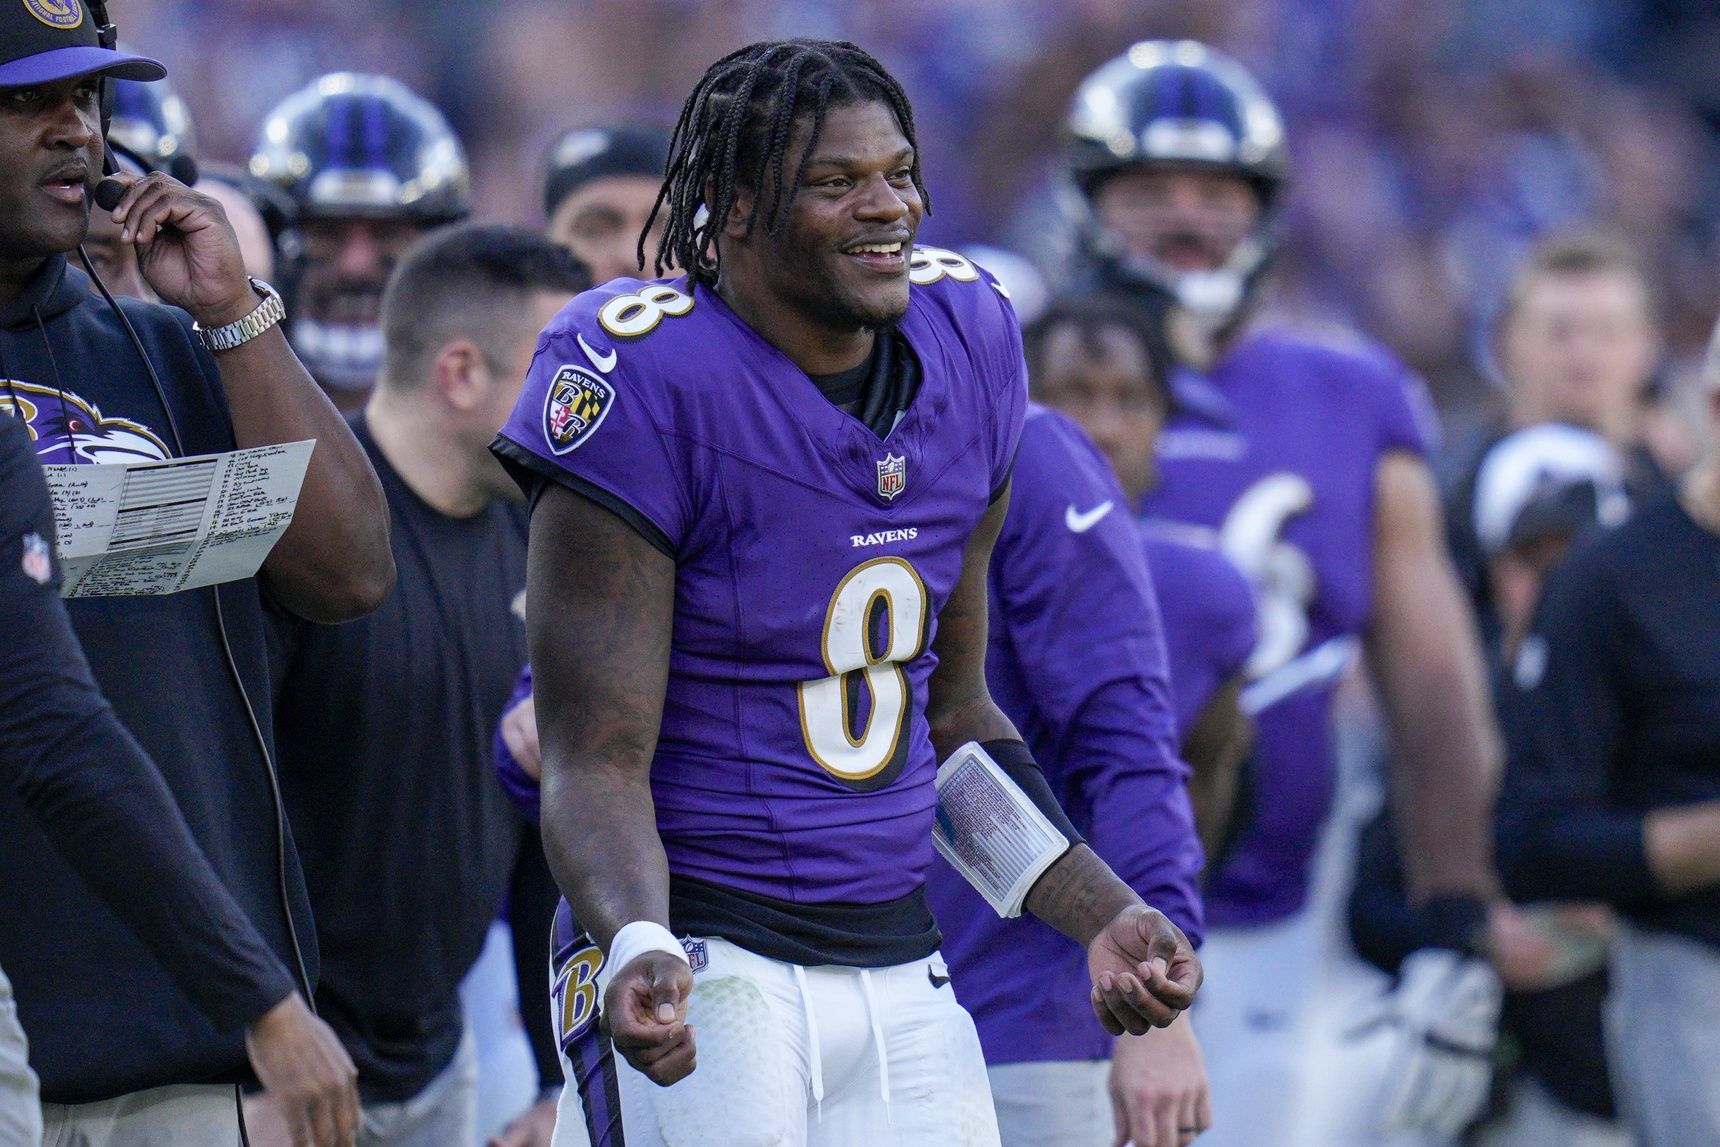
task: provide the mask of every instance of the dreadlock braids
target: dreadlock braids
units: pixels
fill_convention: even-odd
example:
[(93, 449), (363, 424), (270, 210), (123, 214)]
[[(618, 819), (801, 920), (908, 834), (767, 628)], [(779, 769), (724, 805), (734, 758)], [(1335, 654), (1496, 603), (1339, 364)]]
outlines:
[[(642, 265), (646, 259), (645, 236), (661, 212), (666, 217), (654, 264), (658, 276), (670, 265), (685, 269), (693, 280), (714, 287), (718, 275), (714, 242), (734, 206), (738, 186), (755, 192), (746, 225), (749, 232), (761, 219), (769, 235), (781, 233), (831, 107), (875, 100), (888, 104), (914, 153), (911, 179), (929, 213), (930, 199), (923, 184), (911, 107), (902, 87), (875, 58), (851, 42), (805, 39), (760, 42), (726, 55), (708, 68), (687, 99), (672, 134), (665, 178), (636, 249)], [(795, 124), (810, 115), (810, 129), (799, 157), (787, 155)]]

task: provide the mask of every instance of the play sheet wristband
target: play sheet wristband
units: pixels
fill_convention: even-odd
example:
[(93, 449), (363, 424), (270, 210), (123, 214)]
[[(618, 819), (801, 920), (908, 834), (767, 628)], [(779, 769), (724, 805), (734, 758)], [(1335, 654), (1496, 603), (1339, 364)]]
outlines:
[(1003, 917), (1018, 917), (1029, 892), (1037, 878), (1071, 847), (1071, 840), (1042, 813), (981, 745), (970, 741), (950, 756), (937, 770), (936, 785), (938, 799), (933, 838), (936, 849)]

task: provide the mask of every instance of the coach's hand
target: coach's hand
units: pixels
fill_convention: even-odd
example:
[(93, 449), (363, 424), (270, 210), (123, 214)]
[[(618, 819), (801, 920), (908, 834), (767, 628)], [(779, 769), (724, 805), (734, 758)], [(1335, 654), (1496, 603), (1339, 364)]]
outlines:
[(121, 238), (134, 246), (141, 276), (163, 301), (188, 311), (206, 330), (239, 320), (256, 307), (260, 300), (248, 283), (238, 240), (219, 202), (160, 172), (140, 178), (124, 175), (111, 177), (127, 185), (110, 217), (122, 227)]
[(248, 1056), (271, 1104), (287, 1125), (293, 1147), (352, 1147), (360, 1120), (356, 1067), (331, 1029), (310, 1011), (296, 991), (260, 1018), (245, 1033)]
[(658, 1085), (666, 1087), (689, 1075), (696, 1067), (695, 1030), (686, 1023), (687, 1007), (694, 983), (688, 962), (665, 952), (643, 952), (615, 974), (604, 993), (604, 1019), (616, 1049), (639, 1071)]
[(1111, 1034), (1142, 1034), (1152, 1027), (1166, 1027), (1191, 1004), (1204, 976), (1199, 960), (1185, 934), (1161, 912), (1137, 903), (1122, 909), (1088, 944), (1088, 963), (1093, 986), (1091, 997), (1092, 1009)]

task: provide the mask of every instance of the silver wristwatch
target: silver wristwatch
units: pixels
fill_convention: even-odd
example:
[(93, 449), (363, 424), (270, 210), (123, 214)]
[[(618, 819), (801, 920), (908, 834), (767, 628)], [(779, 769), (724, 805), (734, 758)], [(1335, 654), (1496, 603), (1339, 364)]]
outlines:
[(213, 329), (205, 329), (194, 322), (193, 327), (202, 344), (212, 352), (228, 351), (242, 345), (284, 320), (286, 312), (281, 295), (270, 284), (250, 276), (247, 280), (262, 300), (259, 305), (243, 318)]

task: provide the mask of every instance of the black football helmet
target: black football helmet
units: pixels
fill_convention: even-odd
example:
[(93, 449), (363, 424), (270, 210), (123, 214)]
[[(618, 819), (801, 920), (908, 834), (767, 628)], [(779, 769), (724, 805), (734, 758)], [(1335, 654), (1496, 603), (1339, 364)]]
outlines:
[[(1274, 104), (1250, 74), (1234, 59), (1204, 44), (1186, 41), (1142, 41), (1089, 76), (1078, 89), (1067, 122), (1068, 170), (1076, 189), (1083, 245), (1114, 276), (1159, 290), (1219, 328), (1234, 320), (1273, 250), (1289, 163), (1282, 120)], [(1158, 164), (1215, 169), (1238, 174), (1254, 186), (1263, 206), (1258, 223), (1221, 268), (1208, 272), (1178, 272), (1148, 255), (1127, 250), (1119, 238), (1099, 226), (1091, 211), (1093, 196), (1109, 177), (1140, 166)]]

